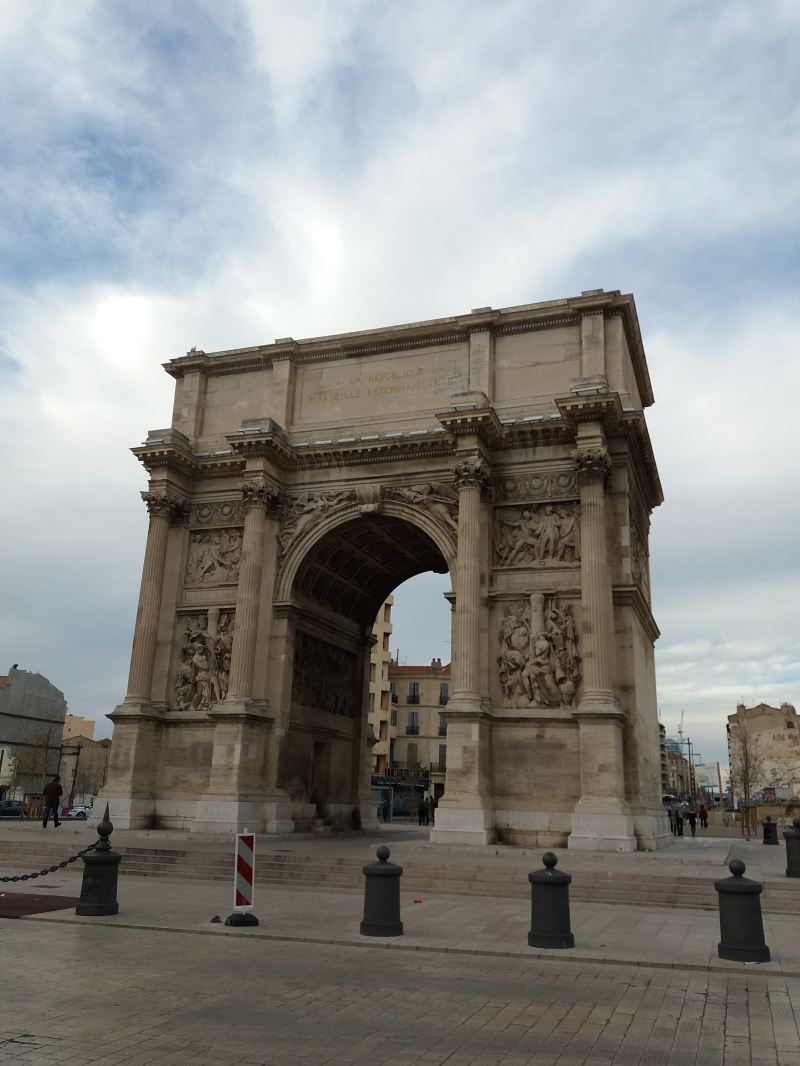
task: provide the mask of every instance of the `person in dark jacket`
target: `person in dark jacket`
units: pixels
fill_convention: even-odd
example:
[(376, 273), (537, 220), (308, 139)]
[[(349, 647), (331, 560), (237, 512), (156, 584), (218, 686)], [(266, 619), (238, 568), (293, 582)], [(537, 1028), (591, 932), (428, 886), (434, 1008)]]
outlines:
[(689, 824), (691, 832), (692, 837), (696, 837), (696, 832), (697, 812), (693, 809), (689, 809), (686, 815), (686, 818)]
[(43, 828), (47, 828), (48, 820), (50, 813), (52, 813), (55, 827), (60, 826), (59, 817), (59, 808), (60, 798), (63, 792), (59, 776), (55, 776), (51, 782), (47, 784), (43, 790)]

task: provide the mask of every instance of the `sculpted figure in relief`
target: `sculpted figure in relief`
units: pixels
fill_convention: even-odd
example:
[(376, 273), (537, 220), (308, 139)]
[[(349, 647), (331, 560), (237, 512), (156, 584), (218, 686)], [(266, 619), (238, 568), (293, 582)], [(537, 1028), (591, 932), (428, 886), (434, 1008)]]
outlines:
[(457, 534), (458, 526), (457, 518), (458, 504), (458, 493), (453, 487), (441, 482), (433, 482), (425, 484), (391, 489), (395, 498), (423, 507), (442, 522), (453, 534)]
[(497, 659), (500, 681), (508, 706), (574, 706), (577, 683), (580, 679), (580, 660), (573, 616), (570, 606), (559, 607), (555, 597), (551, 597), (546, 607), (543, 594), (532, 594), (527, 601), (521, 600), (507, 606), (500, 626), (499, 639), (500, 649)]
[(515, 565), (544, 564), (550, 562), (576, 562), (579, 557), (577, 504), (566, 504), (559, 507), (549, 503), (542, 506), (536, 506), (520, 511), (515, 508), (498, 508), (495, 512), (494, 542), (496, 565), (501, 567)]
[(353, 654), (301, 631), (296, 635), (293, 680), (293, 702), (308, 707), (320, 709), (336, 714), (352, 717), (355, 712), (355, 660)]
[(238, 581), (242, 544), (242, 534), (240, 530), (221, 529), (213, 532), (191, 532), (186, 572), (186, 583), (195, 585), (229, 583), (234, 583)]
[(209, 626), (209, 617), (204, 613), (186, 618), (181, 644), (181, 660), (176, 674), (174, 709), (180, 711), (208, 711), (213, 703), (221, 702), (227, 694), (230, 669), (233, 632), (233, 616), (231, 612), (219, 613), (213, 609), (213, 625)]
[(354, 489), (339, 492), (327, 491), (316, 493), (305, 492), (288, 500), (283, 510), (281, 531), (277, 539), (280, 556), (285, 554), (291, 542), (299, 537), (309, 526), (323, 517), (336, 507), (357, 499)]

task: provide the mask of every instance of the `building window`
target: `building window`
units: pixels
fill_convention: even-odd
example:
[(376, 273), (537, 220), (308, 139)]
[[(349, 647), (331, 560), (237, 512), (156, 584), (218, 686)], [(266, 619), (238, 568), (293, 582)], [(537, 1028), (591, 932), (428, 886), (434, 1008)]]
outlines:
[(389, 691), (383, 691), (380, 695), (380, 707), (382, 711), (389, 711)]
[(407, 765), (409, 769), (417, 766), (418, 760), (418, 747), (416, 743), (409, 743), (407, 746)]
[(379, 727), (379, 742), (385, 742), (388, 738), (388, 724), (386, 720), (381, 720)]
[(449, 682), (441, 682), (440, 684), (439, 705), (447, 705), (449, 697)]
[(438, 747), (438, 769), (442, 771), (446, 770), (446, 756), (447, 744), (440, 744)]
[(447, 736), (447, 720), (445, 716), (440, 714), (439, 718), (438, 735), (441, 736)]
[(376, 671), (376, 665), (374, 661), (370, 663), (370, 681), (373, 682), (375, 681)]
[(406, 735), (419, 735), (419, 712), (413, 711), (408, 713), (408, 719), (406, 727)]
[(384, 633), (383, 638), (382, 647), (383, 651), (387, 652), (389, 651), (390, 637), (389, 633)]
[(396, 688), (396, 682), (391, 680), (390, 685), (390, 690), (392, 703), (398, 703), (398, 698)]
[(384, 604), (384, 623), (388, 624), (391, 620), (391, 604)]
[(420, 701), (419, 682), (409, 682), (407, 697), (407, 704), (418, 705)]
[(392, 726), (397, 726), (398, 718), (398, 713), (396, 708), (392, 708), (391, 711), (390, 722)]

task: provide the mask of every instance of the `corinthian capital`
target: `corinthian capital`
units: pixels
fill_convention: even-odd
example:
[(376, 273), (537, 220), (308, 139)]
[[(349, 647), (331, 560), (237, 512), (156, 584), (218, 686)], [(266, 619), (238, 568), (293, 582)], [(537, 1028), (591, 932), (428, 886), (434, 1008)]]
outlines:
[(456, 488), (460, 489), (469, 486), (476, 486), (482, 490), (488, 482), (489, 472), (487, 464), (478, 457), (473, 457), (462, 460), (455, 465), (454, 469)]
[(156, 492), (143, 492), (141, 496), (147, 507), (150, 516), (165, 517), (173, 523), (180, 522), (188, 515), (188, 507), (186, 501), (176, 495), (163, 491)]
[(243, 509), (246, 513), (254, 508), (262, 508), (268, 515), (276, 512), (279, 496), (278, 492), (267, 482), (263, 479), (245, 482), (241, 488), (243, 505)]
[(576, 463), (580, 480), (589, 480), (597, 478), (605, 479), (610, 471), (612, 465), (610, 456), (605, 445), (592, 448), (579, 449), (571, 454)]

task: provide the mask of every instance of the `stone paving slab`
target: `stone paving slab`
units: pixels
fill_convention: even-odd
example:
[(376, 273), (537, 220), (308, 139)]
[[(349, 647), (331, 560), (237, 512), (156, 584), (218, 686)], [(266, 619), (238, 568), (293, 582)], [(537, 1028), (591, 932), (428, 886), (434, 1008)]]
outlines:
[[(123, 866), (119, 885), (120, 914), (106, 918), (80, 917), (63, 910), (24, 920), (154, 930), (226, 937), (237, 936), (369, 948), (379, 947), (408, 952), (466, 953), (475, 955), (540, 957), (666, 968), (687, 968), (736, 973), (748, 971), (800, 977), (800, 925), (794, 916), (764, 915), (765, 935), (773, 957), (769, 963), (752, 966), (718, 959), (719, 923), (716, 911), (579, 902), (573, 900), (571, 909), (576, 948), (562, 951), (535, 950), (526, 945), (530, 919), (530, 902), (516, 899), (435, 895), (417, 897), (402, 889), (401, 906), (405, 936), (387, 939), (363, 937), (358, 933), (364, 904), (361, 890), (288, 887), (256, 884), (256, 912), (260, 926), (233, 930), (210, 921), (216, 915), (223, 919), (232, 911), (232, 890), (224, 884), (125, 875)], [(79, 891), (81, 872), (69, 870), (26, 884), (31, 893)]]
[(560, 954), (550, 959), (361, 950), (333, 945), (263, 941), (241, 933), (213, 936), (36, 920), (0, 922), (0, 956), (3, 960), (3, 998), (0, 1016), (0, 1061), (5, 1066), (291, 1066), (550, 1066), (757, 1066), (800, 1066), (800, 982), (774, 974), (699, 972), (568, 961)]

